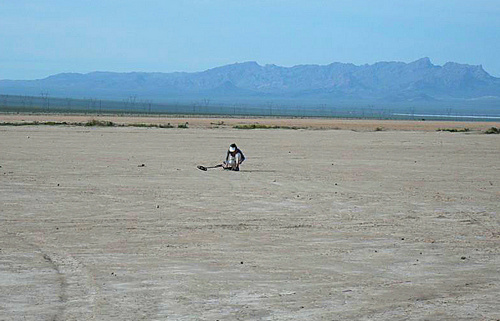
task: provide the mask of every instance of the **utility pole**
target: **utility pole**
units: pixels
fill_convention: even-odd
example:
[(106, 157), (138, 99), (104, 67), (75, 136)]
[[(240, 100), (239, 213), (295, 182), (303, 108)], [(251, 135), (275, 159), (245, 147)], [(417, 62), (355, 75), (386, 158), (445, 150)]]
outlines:
[(31, 109), (33, 105), (33, 98), (32, 96), (28, 96), (27, 94), (26, 98), (30, 107)]
[(6, 107), (7, 105), (7, 99), (8, 95), (1, 95), (1, 96), (3, 100), (3, 107)]
[(128, 106), (128, 99), (124, 99), (123, 101), (124, 105), (124, 110), (123, 108), (124, 112), (127, 110)]
[(42, 98), (43, 102), (44, 103), (42, 104), (47, 106), (47, 111), (51, 110), (50, 109), (50, 105), (49, 96), (48, 92), (45, 91), (44, 93), (43, 90), (40, 94)]
[(21, 102), (23, 109), (26, 108), (26, 95), (21, 95), (19, 96), (21, 101)]
[(147, 106), (147, 110), (149, 114), (151, 114), (151, 110), (152, 100), (151, 100), (147, 99), (149, 100), (144, 100), (145, 108), (145, 110)]
[(132, 95), (129, 97), (131, 105), (131, 110), (129, 111), (133, 112), (132, 111), (135, 107), (135, 103), (136, 101), (137, 95)]

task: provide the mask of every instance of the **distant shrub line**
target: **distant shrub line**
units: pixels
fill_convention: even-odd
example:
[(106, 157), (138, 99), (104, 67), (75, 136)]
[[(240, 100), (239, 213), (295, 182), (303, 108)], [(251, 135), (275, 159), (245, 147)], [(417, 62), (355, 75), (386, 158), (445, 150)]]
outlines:
[(233, 126), (233, 128), (238, 129), (295, 129), (293, 130), (301, 129), (305, 129), (304, 127), (286, 126), (278, 126), (276, 125), (272, 126), (260, 124), (246, 124), (244, 125), (237, 125)]
[(468, 132), (471, 130), (468, 128), (464, 128), (460, 129), (456, 128), (447, 128), (441, 129), (442, 128), (436, 130), (438, 131), (455, 132)]
[(24, 126), (43, 125), (55, 126), (60, 125), (73, 125), (73, 123), (63, 122), (52, 122), (54, 121), (42, 122), (35, 121), (33, 122), (23, 122), (19, 123), (15, 122), (6, 122), (0, 123), (0, 126)]
[[(51, 121), (41, 122), (37, 121), (29, 122), (6, 122), (0, 123), (0, 126), (35, 126), (39, 125), (56, 126), (73, 126), (96, 127), (133, 127), (156, 128), (174, 128), (174, 126), (169, 123), (165, 124), (150, 124), (144, 123), (122, 124), (118, 124), (111, 121), (104, 121), (93, 119), (86, 122), (65, 122), (67, 121), (59, 122)], [(188, 128), (188, 122), (183, 124), (179, 124), (177, 128)]]
[[(471, 130), (468, 128), (464, 128), (460, 129), (454, 128), (447, 128), (443, 129), (438, 129), (437, 131), (457, 132), (468, 132)], [(492, 127), (483, 132), (486, 134), (500, 134), (500, 128)]]
[(165, 124), (154, 124), (138, 123), (135, 123), (126, 125), (128, 127), (137, 127), (154, 128), (174, 128), (174, 126), (169, 123)]
[[(89, 121), (85, 123), (84, 122), (84, 126), (93, 127), (114, 127), (117, 125), (113, 122), (109, 121), (102, 121), (94, 119), (93, 119)], [(71, 125), (80, 125), (82, 123), (74, 123)]]
[[(118, 124), (111, 121), (104, 121), (93, 119), (86, 122), (70, 122), (62, 121), (64, 122), (48, 121), (42, 122), (38, 121), (28, 122), (0, 122), (0, 126), (35, 126), (39, 125), (52, 126), (73, 126), (96, 127), (131, 127), (154, 128), (176, 128), (171, 123), (163, 124), (133, 123), (131, 124)], [(295, 130), (302, 129), (307, 129), (307, 127), (286, 126), (272, 125), (266, 125), (256, 123), (258, 124), (243, 124), (232, 126), (236, 129), (291, 129)], [(440, 128), (436, 131), (452, 132), (454, 133), (461, 132), (469, 132), (470, 128)], [(486, 134), (500, 134), (500, 128), (492, 127), (483, 132)], [(188, 122), (177, 124), (177, 128), (185, 129), (189, 128)], [(384, 127), (377, 127), (374, 131), (384, 131)], [(218, 123), (210, 123), (218, 126), (224, 124), (224, 122), (220, 122)]]

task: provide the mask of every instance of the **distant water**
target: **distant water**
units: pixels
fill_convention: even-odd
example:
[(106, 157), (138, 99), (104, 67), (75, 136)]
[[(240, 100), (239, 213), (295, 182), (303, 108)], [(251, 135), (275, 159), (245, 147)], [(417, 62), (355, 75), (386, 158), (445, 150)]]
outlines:
[(488, 119), (492, 120), (496, 119), (500, 119), (500, 116), (488, 115), (455, 115), (427, 114), (417, 114), (397, 113), (393, 113), (392, 115), (396, 116), (413, 117), (419, 117), (440, 118), (447, 118), (454, 119), (458, 118), (469, 119)]

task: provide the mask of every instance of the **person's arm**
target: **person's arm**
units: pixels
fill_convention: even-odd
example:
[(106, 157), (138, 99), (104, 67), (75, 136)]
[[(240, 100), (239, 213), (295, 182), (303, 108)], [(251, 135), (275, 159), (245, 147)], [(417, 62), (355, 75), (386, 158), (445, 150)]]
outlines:
[(240, 163), (239, 161), (240, 164), (243, 163), (244, 159), (245, 161), (245, 157), (241, 150), (239, 150), (239, 152), (241, 156)]

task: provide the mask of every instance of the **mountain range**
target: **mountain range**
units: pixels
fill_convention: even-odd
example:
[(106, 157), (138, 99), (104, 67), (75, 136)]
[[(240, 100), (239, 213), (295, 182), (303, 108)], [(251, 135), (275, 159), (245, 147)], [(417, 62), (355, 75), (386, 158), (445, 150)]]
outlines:
[(398, 62), (379, 62), (374, 64), (356, 65), (349, 63), (334, 63), (327, 65), (299, 65), (291, 67), (283, 67), (275, 65), (260, 65), (255, 62), (234, 63), (200, 72), (176, 72), (172, 73), (144, 72), (116, 73), (117, 72), (63, 73), (36, 80), (0, 80), (0, 94), (39, 95), (44, 92), (52, 97), (70, 97), (75, 98), (90, 97), (104, 99), (122, 99), (132, 96), (159, 101), (165, 101), (173, 99), (197, 99), (228, 100), (241, 99), (261, 101), (282, 100), (292, 101), (386, 103), (406, 104), (413, 103), (423, 104), (441, 102), (482, 101), (487, 104), (493, 101), (497, 104), (500, 100), (500, 79), (490, 75), (479, 65), (471, 65), (449, 62), (441, 66), (433, 64), (428, 57), (410, 63)]

